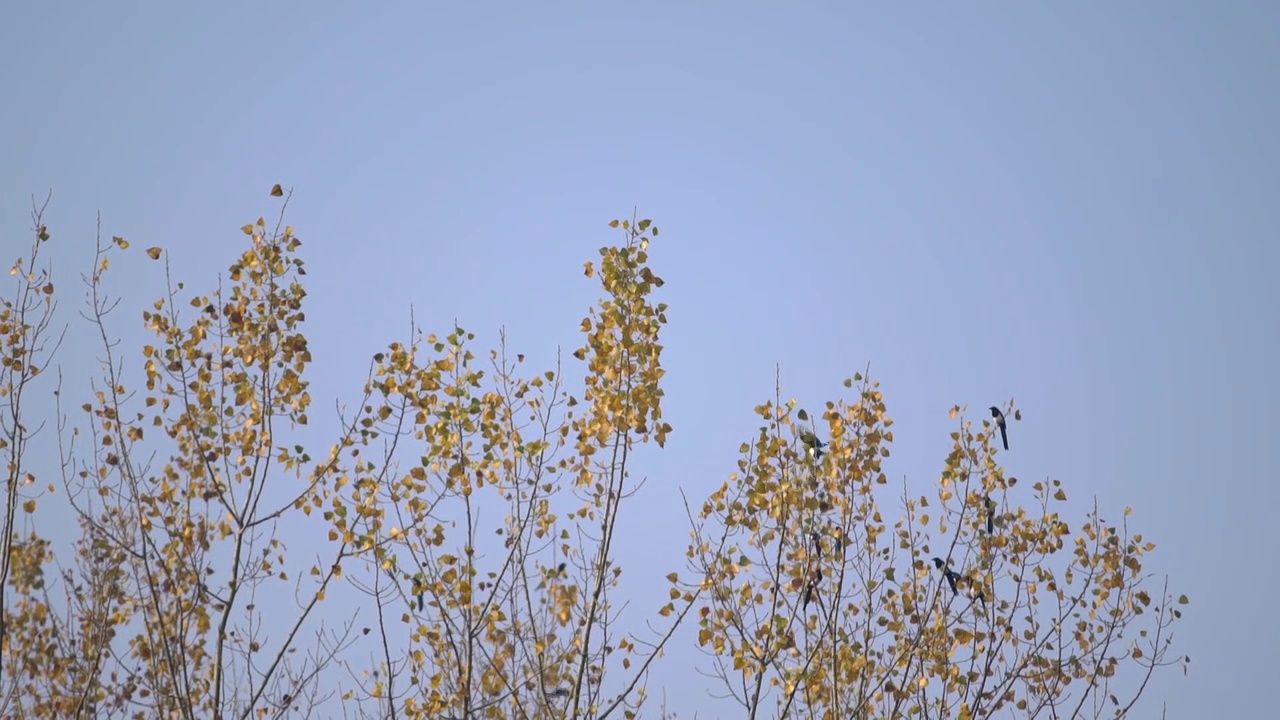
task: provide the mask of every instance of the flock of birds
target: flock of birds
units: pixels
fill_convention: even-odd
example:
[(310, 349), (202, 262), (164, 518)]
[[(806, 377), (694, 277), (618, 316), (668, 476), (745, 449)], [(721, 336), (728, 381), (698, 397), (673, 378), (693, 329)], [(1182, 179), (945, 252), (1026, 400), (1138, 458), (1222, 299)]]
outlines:
[[(972, 600), (980, 602), (985, 609), (986, 603), (986, 596), (981, 586), (966, 574), (961, 574), (950, 568), (944, 560), (934, 556), (931, 560), (936, 568), (941, 571), (954, 596), (963, 588)], [(801, 430), (799, 434), (800, 439), (815, 460), (821, 460), (826, 445), (810, 430)], [(989, 410), (999, 431), (1003, 449), (1008, 451), (1007, 428), (1006, 420), (1002, 411), (996, 406), (991, 406)], [(818, 568), (816, 576), (806, 585), (803, 597), (803, 604), (806, 608), (817, 595), (817, 583), (822, 577), (822, 571)], [(994, 517), (997, 504), (988, 496), (984, 497), (986, 508), (986, 529), (988, 536), (994, 533)]]
[[(981, 587), (968, 576), (952, 570), (941, 558), (933, 557), (932, 562), (942, 573), (954, 596), (963, 587), (970, 598), (981, 603), (985, 609), (986, 597)], [(811, 431), (802, 429), (799, 434), (800, 439), (815, 460), (821, 460), (826, 444)], [(803, 596), (803, 604), (806, 608), (818, 594), (817, 586), (823, 576), (822, 570), (817, 568), (816, 573), (806, 585)], [(990, 412), (1000, 433), (1003, 449), (1008, 451), (1007, 428), (1004, 414), (998, 407), (992, 406)], [(413, 578), (413, 587), (412, 592), (416, 599), (417, 607), (420, 612), (424, 609), (425, 582), (422, 574), (418, 572)], [(996, 503), (986, 495), (986, 528), (988, 535), (993, 534)], [(563, 574), (566, 568), (565, 563), (561, 563), (552, 574), (558, 576)], [(819, 555), (822, 547), (815, 533), (811, 533)]]

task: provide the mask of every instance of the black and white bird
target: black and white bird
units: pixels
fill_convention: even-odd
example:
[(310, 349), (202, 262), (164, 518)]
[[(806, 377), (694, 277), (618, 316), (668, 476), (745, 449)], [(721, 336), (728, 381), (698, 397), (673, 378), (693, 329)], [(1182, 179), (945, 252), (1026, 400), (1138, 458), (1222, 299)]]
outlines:
[(1007, 429), (1005, 417), (1001, 410), (993, 405), (990, 409), (991, 415), (995, 420), (996, 424), (999, 429), (1002, 441), (1003, 449), (1007, 451), (1009, 448), (1007, 438)]
[(958, 573), (949, 568), (942, 559), (935, 557), (931, 559), (937, 569), (942, 571), (954, 595), (958, 595), (958, 589), (961, 585), (965, 587), (967, 596), (971, 599), (980, 602), (985, 608), (986, 604), (985, 591), (969, 576)]
[(818, 598), (818, 585), (822, 580), (824, 575), (823, 571), (819, 568), (814, 573), (806, 584), (803, 595), (803, 606), (806, 607), (814, 600)]
[(976, 582), (972, 576), (965, 575), (964, 582), (966, 589), (966, 593), (970, 599), (980, 602), (983, 607), (986, 608), (986, 598), (985, 593), (980, 585)]
[(801, 430), (799, 436), (801, 441), (806, 447), (815, 460), (821, 460), (824, 453), (823, 449), (825, 445), (813, 432), (806, 430)]
[(424, 578), (421, 573), (417, 573), (412, 577), (413, 593), (416, 598), (418, 612), (422, 612), (424, 608), (424, 595), (426, 590)]
[(958, 592), (957, 587), (957, 582), (960, 578), (960, 575), (946, 566), (945, 562), (941, 558), (935, 557), (931, 559), (936, 568), (943, 571), (943, 573), (954, 595)]

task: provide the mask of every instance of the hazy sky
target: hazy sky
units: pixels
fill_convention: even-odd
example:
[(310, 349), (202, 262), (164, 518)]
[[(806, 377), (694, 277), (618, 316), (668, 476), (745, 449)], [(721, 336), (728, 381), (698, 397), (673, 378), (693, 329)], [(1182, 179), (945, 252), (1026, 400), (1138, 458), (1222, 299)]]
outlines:
[[(207, 288), (245, 245), (237, 227), (279, 207), (265, 192), (276, 181), (296, 190), (289, 219), (305, 242), (316, 417), (337, 398), (355, 400), (371, 354), (405, 335), (411, 303), (424, 328), (448, 331), (455, 317), (490, 346), (504, 324), (511, 344), (544, 365), (577, 342), (577, 324), (598, 291), (580, 270), (612, 236), (604, 224), (636, 207), (663, 229), (652, 254), (672, 323), (666, 333), (668, 450), (643, 455), (649, 483), (626, 517), (649, 531), (623, 550), (636, 621), (660, 602), (660, 575), (684, 568), (685, 521), (666, 512), (680, 488), (700, 498), (732, 472), (738, 446), (758, 424), (750, 408), (772, 397), (776, 364), (787, 396), (814, 408), (844, 392), (838, 381), (871, 363), (897, 424), (890, 476), (927, 484), (946, 458), (951, 404), (981, 408), (1015, 398), (1025, 418), (1011, 427), (1010, 473), (1030, 479), (1061, 478), (1081, 511), (1095, 494), (1109, 520), (1132, 504), (1132, 527), (1161, 545), (1148, 566), (1193, 598), (1175, 645), (1194, 659), (1189, 677), (1170, 670), (1151, 688), (1139, 718), (1156, 717), (1167, 699), (1171, 718), (1262, 717), (1273, 711), (1276, 571), (1274, 438), (1277, 430), (1277, 211), (1280, 207), (1280, 4), (1264, 2), (990, 3), (745, 3), (715, 2), (561, 3), (147, 3), (7, 2), (0, 14), (0, 245), (6, 266), (28, 243), (30, 196), (55, 192), (48, 216), (70, 311), (79, 293), (71, 280), (90, 263), (95, 212), (103, 211), (104, 233), (170, 249), (178, 277)], [(684, 717), (737, 717), (737, 710), (706, 697), (692, 667), (706, 660), (685, 641), (653, 680)], [(131, 343), (141, 302), (160, 294), (156, 266), (132, 261), (112, 280), (132, 303), (116, 324)], [(91, 367), (92, 339), (73, 334), (60, 358), (68, 374)]]

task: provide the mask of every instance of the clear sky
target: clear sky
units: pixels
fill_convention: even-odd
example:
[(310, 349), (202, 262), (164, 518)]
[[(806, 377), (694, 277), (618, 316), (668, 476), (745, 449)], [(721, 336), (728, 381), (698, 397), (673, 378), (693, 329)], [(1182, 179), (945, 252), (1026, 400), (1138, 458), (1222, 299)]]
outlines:
[[(785, 395), (813, 407), (843, 392), (838, 381), (871, 363), (897, 424), (890, 476), (926, 483), (944, 462), (951, 404), (982, 408), (1015, 398), (1025, 418), (1011, 427), (1010, 473), (1030, 479), (1062, 478), (1081, 510), (1095, 494), (1109, 520), (1132, 504), (1134, 527), (1161, 546), (1148, 565), (1193, 599), (1175, 643), (1194, 659), (1189, 677), (1171, 670), (1152, 687), (1141, 717), (1156, 717), (1167, 699), (1171, 718), (1262, 717), (1274, 710), (1277, 476), (1274, 467), (1277, 407), (1277, 211), (1280, 207), (1280, 2), (843, 3), (615, 2), (573, 3), (151, 3), (121, 2), (7, 2), (0, 11), (0, 255), (14, 256), (27, 245), (31, 194), (55, 193), (48, 217), (65, 286), (90, 262), (95, 212), (103, 211), (104, 233), (170, 249), (178, 277), (206, 288), (244, 246), (238, 227), (279, 207), (265, 193), (276, 181), (296, 190), (289, 219), (305, 242), (316, 408), (355, 398), (371, 354), (405, 335), (411, 303), (425, 328), (447, 330), (455, 317), (489, 346), (505, 324), (511, 344), (542, 364), (576, 343), (578, 322), (598, 292), (580, 270), (612, 236), (604, 223), (637, 207), (662, 228), (652, 263), (667, 282), (667, 419), (677, 428), (665, 452), (644, 454), (649, 484), (628, 513), (650, 531), (623, 550), (638, 615), (659, 598), (642, 586), (684, 566), (685, 521), (666, 512), (680, 487), (700, 498), (732, 471), (738, 445), (757, 427), (750, 408), (772, 396), (775, 364), (781, 364)], [(704, 658), (685, 644), (655, 678), (684, 716), (735, 717), (734, 709), (706, 698), (690, 669)], [(156, 267), (134, 262), (112, 281), (133, 303), (116, 323), (129, 342), (140, 303), (159, 294)], [(92, 339), (72, 335), (61, 359), (66, 373), (91, 366)]]

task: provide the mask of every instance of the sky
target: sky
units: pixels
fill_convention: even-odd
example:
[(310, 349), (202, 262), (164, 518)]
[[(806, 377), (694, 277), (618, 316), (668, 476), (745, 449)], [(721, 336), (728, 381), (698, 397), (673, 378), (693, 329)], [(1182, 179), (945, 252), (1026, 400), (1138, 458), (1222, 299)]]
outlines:
[[(776, 368), (786, 396), (813, 408), (842, 394), (841, 380), (871, 364), (896, 424), (889, 476), (921, 484), (935, 478), (949, 448), (949, 407), (1015, 403), (1023, 411), (1003, 460), (1013, 476), (1062, 479), (1081, 512), (1095, 496), (1108, 520), (1132, 505), (1131, 525), (1160, 546), (1147, 566), (1193, 600), (1174, 638), (1192, 669), (1158, 675), (1137, 717), (1201, 718), (1266, 716), (1274, 666), (1275, 512), (1279, 496), (1268, 438), (1277, 436), (1277, 246), (1275, 209), (1280, 207), (1280, 4), (1263, 2), (993, 3), (426, 3), (6, 3), (0, 28), (0, 169), (0, 252), (6, 264), (29, 244), (31, 197), (53, 193), (46, 221), (59, 244), (53, 259), (67, 286), (91, 261), (96, 212), (107, 234), (169, 249), (176, 277), (209, 288), (244, 245), (238, 226), (279, 210), (266, 191), (276, 182), (294, 190), (288, 218), (304, 241), (316, 407), (356, 397), (371, 355), (406, 334), (410, 306), (423, 328), (448, 331), (456, 319), (488, 347), (505, 326), (509, 343), (543, 365), (576, 346), (578, 323), (599, 290), (581, 274), (600, 246), (619, 239), (605, 224), (636, 209), (662, 228), (651, 252), (671, 321), (665, 332), (669, 447), (643, 456), (648, 485), (627, 512), (652, 529), (621, 552), (639, 607), (656, 607), (659, 577), (682, 567), (687, 525), (666, 510), (682, 491), (699, 498), (723, 481), (758, 423), (751, 408), (773, 397)], [(655, 678), (683, 717), (735, 717), (735, 709), (709, 697), (691, 669), (706, 660), (686, 643)], [(124, 263), (113, 283), (134, 308), (159, 294), (155, 265)], [(93, 339), (77, 324), (58, 360), (71, 377), (92, 367)], [(127, 343), (143, 337), (123, 314), (116, 325)]]

